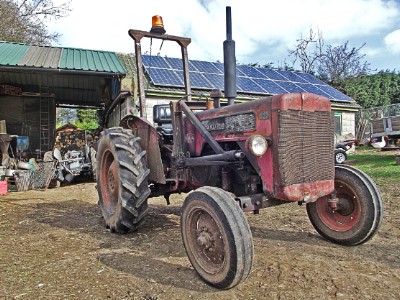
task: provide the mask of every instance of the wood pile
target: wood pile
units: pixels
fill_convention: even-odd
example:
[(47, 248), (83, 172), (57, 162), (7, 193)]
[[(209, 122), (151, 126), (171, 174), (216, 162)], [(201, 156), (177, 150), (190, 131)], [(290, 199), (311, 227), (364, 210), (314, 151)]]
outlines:
[(0, 85), (0, 95), (6, 95), (17, 96), (21, 96), (22, 94), (22, 89), (18, 87), (7, 85)]

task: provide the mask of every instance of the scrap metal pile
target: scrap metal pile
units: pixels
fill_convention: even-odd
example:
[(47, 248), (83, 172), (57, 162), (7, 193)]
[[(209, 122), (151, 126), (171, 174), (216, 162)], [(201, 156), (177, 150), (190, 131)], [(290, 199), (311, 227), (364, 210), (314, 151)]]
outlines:
[[(63, 182), (71, 183), (75, 177), (82, 175), (87, 175), (94, 178), (95, 169), (94, 162), (96, 152), (93, 147), (96, 140), (94, 135), (88, 134), (83, 130), (76, 130), (58, 133), (54, 147), (52, 151), (45, 152), (43, 156), (39, 154), (35, 158), (28, 155), (29, 141), (29, 137), (12, 135), (5, 133), (5, 123), (2, 127), (0, 135), (0, 148), (2, 156), (0, 162), (0, 181), (6, 181), (9, 190), (16, 191), (24, 191), (32, 189), (44, 189), (57, 186)], [(9, 145), (13, 143), (12, 147)]]

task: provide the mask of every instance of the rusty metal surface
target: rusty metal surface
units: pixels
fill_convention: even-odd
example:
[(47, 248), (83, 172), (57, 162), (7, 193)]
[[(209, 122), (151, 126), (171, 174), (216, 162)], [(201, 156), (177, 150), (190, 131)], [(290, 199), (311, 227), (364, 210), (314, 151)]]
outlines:
[(216, 217), (208, 212), (208, 207), (203, 207), (200, 203), (198, 206), (191, 209), (190, 214), (187, 219), (189, 224), (184, 229), (188, 238), (188, 242), (193, 250), (192, 254), (197, 262), (200, 263), (203, 269), (212, 274), (216, 274), (224, 267), (224, 263), (226, 259), (226, 254), (225, 235), (221, 230), (219, 226), (219, 221), (213, 218)]
[[(333, 157), (333, 123), (329, 100), (323, 97), (307, 93), (295, 93), (263, 98), (259, 100), (204, 111), (196, 113), (196, 117), (204, 124), (209, 127), (211, 134), (218, 143), (225, 142), (237, 142), (255, 169), (262, 179), (263, 191), (273, 198), (277, 198), (288, 201), (299, 201), (305, 199), (314, 199), (330, 193), (333, 189), (334, 170)], [(186, 120), (185, 128), (187, 145), (192, 156), (201, 156), (205, 143), (204, 137)], [(246, 141), (252, 134), (260, 134), (269, 140), (269, 148), (263, 156), (254, 159), (247, 149)], [(252, 126), (253, 122), (248, 122), (234, 116), (250, 113), (255, 115), (255, 126)], [(232, 128), (239, 128), (235, 133), (225, 129), (233, 126), (227, 127), (226, 119), (232, 117), (236, 123)]]
[(153, 38), (177, 42), (180, 45), (181, 49), (183, 65), (183, 71), (185, 88), (187, 100), (191, 102), (191, 89), (189, 73), (189, 66), (188, 53), (187, 48), (191, 41), (190, 38), (181, 37), (165, 34), (161, 34), (131, 29), (128, 33), (131, 38), (135, 41), (135, 47), (136, 67), (137, 73), (138, 89), (140, 108), (140, 117), (146, 117), (146, 109), (145, 111), (146, 103), (144, 85), (144, 74), (142, 66), (141, 40), (145, 37), (149, 38)]
[(198, 120), (198, 119), (185, 103), (181, 100), (179, 103), (182, 109), (186, 116), (196, 129), (196, 133), (197, 131), (218, 155), (225, 152), (212, 136), (209, 130), (205, 127), (203, 123)]
[(316, 200), (319, 198), (329, 194), (333, 192), (334, 188), (334, 180), (328, 180), (324, 181), (320, 181), (304, 183), (295, 184), (288, 186), (276, 186), (274, 195), (276, 198), (283, 199), (287, 201), (302, 201), (311, 202)]
[[(227, 106), (216, 109), (207, 110), (195, 113), (196, 117), (205, 125), (216, 130), (210, 130), (210, 134), (219, 142), (229, 142), (246, 141), (249, 136), (257, 133), (267, 137), (271, 135), (271, 124), (270, 119), (266, 118), (271, 110), (271, 97), (267, 97), (259, 100)], [(206, 141), (199, 132), (195, 130), (195, 127), (191, 125), (189, 121), (186, 120), (185, 126), (188, 148), (191, 153), (195, 156), (200, 156)], [(240, 117), (244, 115), (246, 117)]]
[(334, 159), (333, 138), (334, 131), (333, 120), (333, 115), (330, 111), (318, 112), (287, 110), (278, 113), (278, 144), (277, 161), (279, 165), (279, 172), (281, 179), (281, 185), (287, 186), (300, 183), (329, 180), (333, 180), (334, 176), (334, 172), (333, 163)]
[(147, 165), (150, 170), (149, 179), (152, 183), (153, 182), (164, 184), (166, 183), (166, 178), (165, 178), (163, 162), (162, 162), (159, 144), (159, 139), (158, 134), (156, 130), (146, 119), (133, 116), (128, 116), (120, 121), (120, 126), (124, 128), (131, 129), (134, 135), (141, 138), (139, 142), (142, 149), (147, 152), (146, 159)]
[(30, 180), (31, 188), (36, 189), (44, 189), (48, 187), (56, 169), (55, 161), (51, 161), (47, 162), (42, 162), (38, 163), (38, 168), (31, 173)]
[(274, 193), (276, 197), (287, 201), (314, 200), (333, 191), (334, 187), (334, 158), (333, 139), (334, 125), (329, 100), (323, 97), (307, 93), (288, 94), (272, 97), (272, 103), (271, 119), (273, 131), (273, 142), (272, 146), (274, 162), (273, 170), (274, 180)]

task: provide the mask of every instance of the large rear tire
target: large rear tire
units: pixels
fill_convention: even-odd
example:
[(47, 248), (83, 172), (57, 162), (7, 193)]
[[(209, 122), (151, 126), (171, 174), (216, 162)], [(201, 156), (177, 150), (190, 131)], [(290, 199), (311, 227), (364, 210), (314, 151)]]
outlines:
[(191, 193), (187, 196), (182, 207), (181, 224), (181, 229), (182, 237), (185, 249), (191, 263), (198, 274), (204, 281), (213, 286), (220, 289), (230, 289), (246, 279), (250, 273), (252, 267), (253, 257), (253, 240), (250, 228), (244, 214), (235, 200), (231, 195), (221, 189), (214, 187), (202, 187)]
[(337, 208), (333, 208), (328, 201), (329, 197), (324, 197), (320, 198), (315, 202), (307, 204), (307, 213), (312, 224), (319, 234), (332, 242), (344, 245), (357, 245), (365, 242), (371, 239), (377, 232), (381, 224), (383, 213), (383, 206), (381, 196), (379, 190), (370, 177), (361, 171), (352, 167), (343, 165), (335, 166), (335, 187), (336, 195), (338, 199)]
[(111, 128), (102, 132), (96, 157), (97, 163), (96, 175), (99, 198), (99, 204), (107, 226), (113, 232), (125, 233), (130, 230), (136, 230), (140, 224), (147, 212), (148, 206), (147, 200), (150, 194), (150, 190), (148, 184), (148, 176), (151, 171), (147, 168), (145, 158), (146, 151), (142, 150), (138, 142), (139, 138), (134, 136), (131, 131), (120, 128)]

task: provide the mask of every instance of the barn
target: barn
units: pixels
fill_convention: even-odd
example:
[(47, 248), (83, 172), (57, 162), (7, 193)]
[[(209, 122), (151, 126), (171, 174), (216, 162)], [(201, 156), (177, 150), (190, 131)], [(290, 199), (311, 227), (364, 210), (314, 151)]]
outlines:
[(28, 155), (37, 157), (41, 157), (45, 152), (53, 148), (55, 133), (56, 107), (87, 108), (102, 109), (111, 103), (120, 93), (121, 81), (127, 72), (115, 52), (60, 47), (29, 45), (20, 43), (0, 42), (0, 119), (5, 125), (2, 132), (12, 135), (29, 137), (29, 144)]

